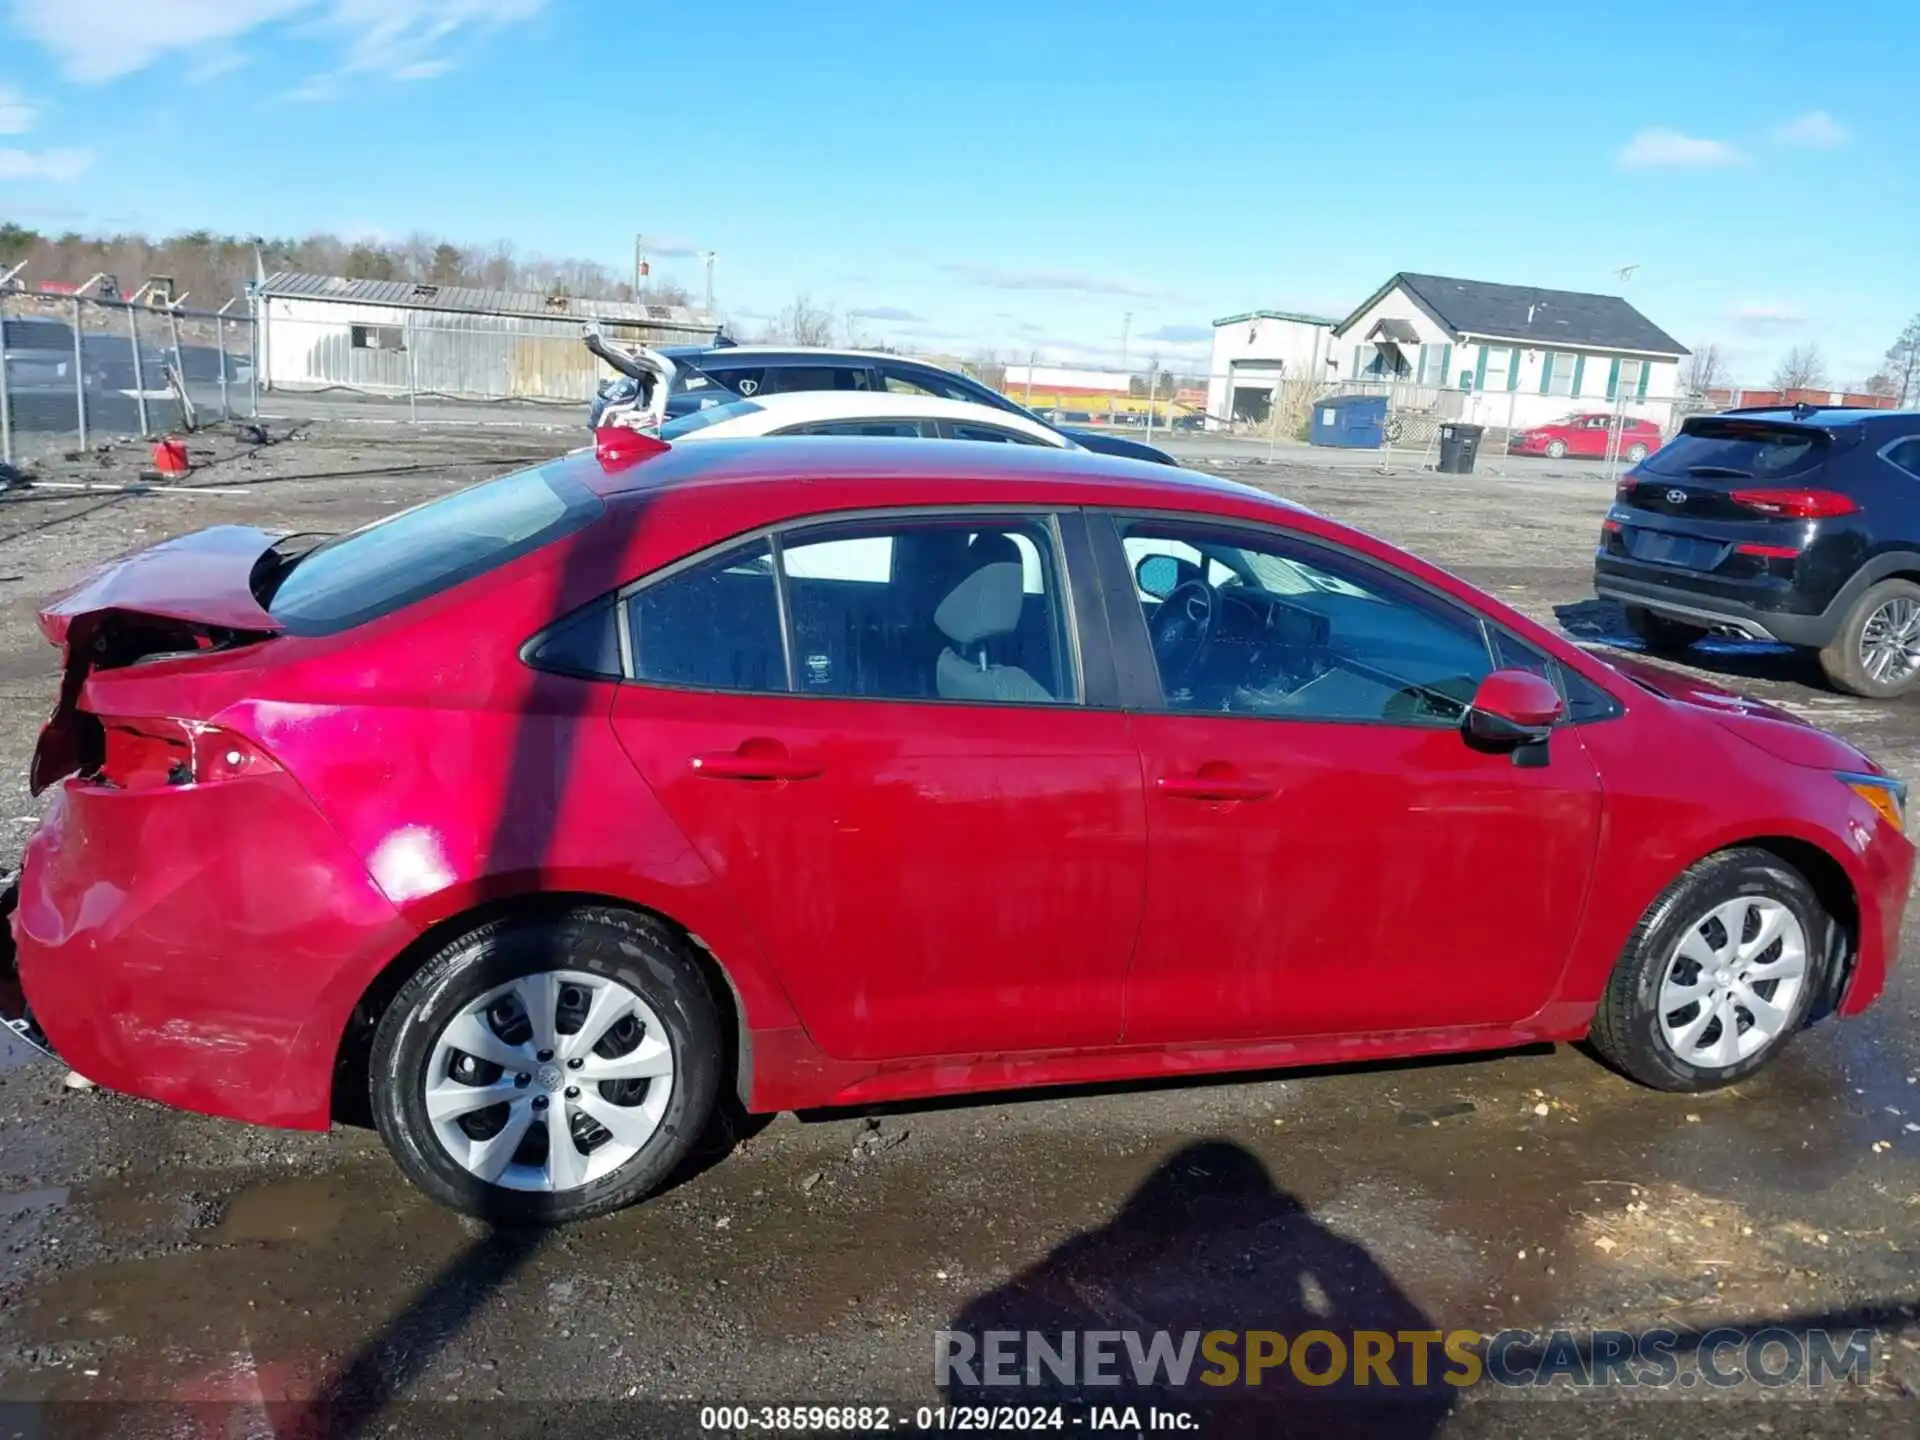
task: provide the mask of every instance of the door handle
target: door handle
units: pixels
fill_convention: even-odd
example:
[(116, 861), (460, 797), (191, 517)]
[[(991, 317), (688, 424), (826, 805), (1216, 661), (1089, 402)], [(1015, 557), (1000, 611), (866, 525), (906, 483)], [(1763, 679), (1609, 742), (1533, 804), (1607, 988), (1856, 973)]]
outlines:
[(733, 751), (708, 753), (693, 756), (689, 764), (695, 775), (708, 778), (755, 781), (796, 781), (816, 778), (825, 769), (820, 763), (792, 756), (779, 741), (755, 738), (745, 741)]
[(1237, 769), (1223, 762), (1207, 762), (1191, 775), (1161, 775), (1155, 780), (1158, 792), (1171, 797), (1208, 801), (1249, 801), (1267, 798), (1274, 794), (1275, 786), (1271, 783), (1241, 774)]

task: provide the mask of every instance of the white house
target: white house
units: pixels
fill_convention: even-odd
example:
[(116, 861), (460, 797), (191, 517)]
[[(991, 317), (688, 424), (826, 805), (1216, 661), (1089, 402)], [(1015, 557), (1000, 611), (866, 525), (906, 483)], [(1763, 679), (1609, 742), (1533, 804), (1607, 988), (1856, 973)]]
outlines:
[(1322, 380), (1333, 378), (1331, 334), (1335, 322), (1328, 318), (1276, 310), (1260, 310), (1215, 319), (1206, 406), (1208, 429), (1223, 428), (1234, 419), (1260, 420), (1265, 417), (1274, 387), (1284, 380)]
[(1679, 388), (1679, 362), (1690, 352), (1620, 297), (1490, 283), (1402, 272), (1395, 275), (1332, 330), (1335, 379), (1400, 386), (1398, 401), (1462, 420), (1503, 428), (1540, 425), (1582, 409), (1615, 410), (1668, 427)]

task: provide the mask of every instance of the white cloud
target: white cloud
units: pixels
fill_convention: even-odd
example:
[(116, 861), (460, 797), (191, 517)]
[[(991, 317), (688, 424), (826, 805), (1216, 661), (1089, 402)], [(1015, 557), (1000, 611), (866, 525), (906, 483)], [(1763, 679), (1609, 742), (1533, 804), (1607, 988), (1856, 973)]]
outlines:
[(0, 181), (42, 179), (61, 182), (74, 180), (92, 166), (94, 157), (92, 152), (82, 149), (59, 149), (37, 152), (14, 149), (0, 149)]
[(995, 265), (956, 261), (945, 263), (941, 269), (985, 287), (1013, 291), (1044, 291), (1061, 293), (1177, 300), (1183, 298), (1125, 280), (1075, 271), (1011, 269)]
[(464, 35), (486, 32), (530, 18), (544, 8), (547, 0), (137, 0), (10, 0), (14, 26), (51, 52), (65, 78), (82, 83), (101, 83), (143, 70), (168, 54), (218, 53), (238, 38), (269, 22), (300, 18), (313, 19), (318, 31), (336, 37), (344, 49), (338, 71), (422, 80), (445, 72), (454, 62), (436, 52)]
[(269, 20), (287, 16), (309, 4), (311, 0), (144, 0), (130, 5), (124, 0), (12, 0), (14, 26), (51, 52), (66, 78), (83, 83), (99, 83), (137, 72), (171, 51), (189, 51), (237, 36)]
[(16, 135), (28, 133), (33, 129), (37, 111), (22, 91), (9, 85), (0, 84), (0, 135)]
[(1743, 159), (1741, 152), (1729, 142), (1708, 138), (1690, 136), (1672, 129), (1655, 127), (1640, 130), (1618, 154), (1618, 164), (1625, 169), (1722, 167), (1738, 163)]
[(1804, 313), (1784, 304), (1768, 301), (1750, 301), (1735, 307), (1727, 317), (1731, 328), (1737, 332), (1755, 335), (1773, 335), (1802, 329), (1808, 325), (1809, 317)]
[(1829, 150), (1841, 148), (1851, 140), (1850, 131), (1826, 111), (1816, 109), (1799, 115), (1777, 127), (1773, 133), (1773, 138), (1779, 145), (1804, 149)]

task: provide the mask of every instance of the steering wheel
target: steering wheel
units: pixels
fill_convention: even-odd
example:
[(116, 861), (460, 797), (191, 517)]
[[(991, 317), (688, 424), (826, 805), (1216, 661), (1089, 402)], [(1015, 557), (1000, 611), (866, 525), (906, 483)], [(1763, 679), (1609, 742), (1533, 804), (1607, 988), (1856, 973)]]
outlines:
[(1155, 613), (1150, 628), (1151, 645), (1160, 669), (1163, 687), (1170, 689), (1187, 679), (1198, 667), (1212, 639), (1215, 619), (1215, 595), (1204, 581), (1193, 580), (1182, 583), (1167, 595)]

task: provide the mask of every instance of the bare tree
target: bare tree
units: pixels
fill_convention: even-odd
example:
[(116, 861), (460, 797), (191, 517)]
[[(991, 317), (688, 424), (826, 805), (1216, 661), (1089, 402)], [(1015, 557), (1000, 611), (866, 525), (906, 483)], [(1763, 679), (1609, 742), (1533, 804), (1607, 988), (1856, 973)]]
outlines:
[(1726, 364), (1716, 343), (1695, 343), (1683, 374), (1683, 384), (1689, 394), (1702, 395), (1726, 382)]
[(832, 345), (835, 323), (831, 310), (814, 304), (808, 294), (802, 292), (796, 295), (792, 303), (781, 312), (774, 325), (775, 336), (782, 342), (800, 346), (823, 347)]
[(1899, 382), (1883, 369), (1871, 375), (1857, 387), (1847, 387), (1860, 390), (1868, 394), (1900, 400)]
[(1799, 389), (1823, 389), (1828, 383), (1825, 365), (1817, 344), (1810, 342), (1803, 345), (1796, 345), (1786, 353), (1776, 367), (1772, 380), (1774, 389), (1785, 391)]
[(1907, 324), (1884, 357), (1883, 367), (1892, 387), (1886, 393), (1893, 395), (1903, 405), (1920, 404), (1920, 315), (1916, 315)]

